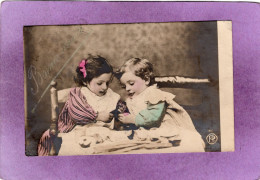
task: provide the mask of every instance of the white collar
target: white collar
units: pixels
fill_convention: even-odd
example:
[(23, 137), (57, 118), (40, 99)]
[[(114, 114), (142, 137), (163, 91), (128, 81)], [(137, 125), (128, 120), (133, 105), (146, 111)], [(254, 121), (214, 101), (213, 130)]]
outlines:
[(139, 94), (137, 95), (133, 98), (132, 99), (128, 98), (130, 101), (135, 101), (133, 100), (143, 98), (148, 94), (149, 94), (156, 89), (158, 89), (157, 84), (155, 84), (153, 85), (148, 87)]
[(102, 96), (98, 96), (86, 87), (82, 87), (81, 90), (82, 94), (86, 97), (87, 103), (96, 111), (102, 111), (109, 112), (115, 109), (118, 101), (120, 98), (120, 97), (117, 93), (113, 92), (110, 88), (107, 89), (107, 93), (106, 94)]
[(88, 88), (84, 86), (80, 88), (82, 89), (81, 90), (84, 96), (88, 96), (85, 98), (89, 97), (87, 98), (91, 97), (98, 101), (103, 99), (107, 97), (108, 95), (109, 97), (109, 93), (110, 95), (112, 90), (109, 88), (107, 90), (106, 94), (102, 96), (99, 96), (94, 93)]

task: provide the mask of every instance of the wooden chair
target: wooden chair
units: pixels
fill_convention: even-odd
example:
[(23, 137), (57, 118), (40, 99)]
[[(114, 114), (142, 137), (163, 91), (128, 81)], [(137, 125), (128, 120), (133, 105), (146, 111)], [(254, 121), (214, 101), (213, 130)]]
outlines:
[[(51, 117), (50, 134), (52, 136), (57, 137), (57, 123), (59, 114), (59, 110), (58, 103), (64, 103), (67, 101), (70, 88), (65, 89), (57, 91), (56, 87), (57, 85), (57, 83), (53, 81), (51, 83), (50, 93), (51, 101)], [(54, 156), (52, 155), (57, 155), (57, 152), (53, 143), (51, 147), (50, 154), (48, 155)]]
[[(176, 76), (173, 76), (169, 77), (156, 77), (155, 80), (159, 88), (196, 88), (201, 89), (209, 87), (212, 83), (209, 79), (201, 79), (191, 78)], [(56, 87), (57, 83), (53, 81), (51, 84), (50, 92), (51, 96), (51, 119), (50, 132), (51, 136), (57, 137), (57, 124), (59, 113), (58, 103), (65, 103), (68, 98), (68, 93), (69, 95), (70, 88), (57, 91)], [(54, 156), (52, 155), (57, 155), (57, 152), (54, 145), (52, 145), (52, 148), (49, 155)]]

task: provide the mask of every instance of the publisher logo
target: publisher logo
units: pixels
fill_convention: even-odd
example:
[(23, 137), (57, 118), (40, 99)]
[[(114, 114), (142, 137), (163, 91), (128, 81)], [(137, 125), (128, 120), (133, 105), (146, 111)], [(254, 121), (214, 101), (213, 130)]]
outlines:
[(211, 133), (207, 135), (206, 139), (209, 144), (215, 144), (218, 140), (218, 138), (216, 134), (212, 133)]

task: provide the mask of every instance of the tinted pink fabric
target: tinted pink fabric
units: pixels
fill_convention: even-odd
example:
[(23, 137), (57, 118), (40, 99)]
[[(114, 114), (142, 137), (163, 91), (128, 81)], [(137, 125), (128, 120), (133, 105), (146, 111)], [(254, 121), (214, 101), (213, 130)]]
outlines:
[[(79, 87), (75, 87), (77, 88), (72, 88), (70, 92), (69, 97), (62, 110), (59, 116), (58, 121), (58, 132), (65, 133), (70, 132), (75, 126), (76, 125), (84, 125), (90, 123), (92, 123), (96, 121), (97, 114), (87, 102), (86, 98), (85, 97), (81, 92)], [(55, 137), (50, 135), (50, 131), (48, 128), (48, 130), (44, 132), (39, 142), (38, 147), (38, 155), (40, 156), (44, 156), (49, 154), (50, 150), (55, 139)]]
[(85, 64), (86, 66), (87, 62), (86, 60), (82, 60), (80, 64), (79, 63), (79, 67), (82, 68), (80, 70), (83, 74), (84, 78), (85, 78), (87, 74), (86, 71)]

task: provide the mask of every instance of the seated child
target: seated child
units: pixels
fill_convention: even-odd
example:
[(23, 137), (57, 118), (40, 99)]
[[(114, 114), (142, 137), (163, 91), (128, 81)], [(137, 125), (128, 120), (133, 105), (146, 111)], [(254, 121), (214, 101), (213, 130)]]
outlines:
[(181, 142), (180, 146), (184, 147), (183, 152), (199, 152), (204, 151), (204, 147), (205, 145), (200, 135), (196, 130), (190, 117), (184, 109), (173, 100), (175, 95), (158, 89), (155, 83), (152, 64), (147, 59), (132, 58), (125, 63), (120, 69), (117, 74), (117, 76), (128, 94), (128, 98), (126, 100), (126, 104), (130, 112), (128, 115), (124, 114), (119, 114), (119, 120), (124, 124), (133, 124), (140, 128), (135, 131), (134, 137), (141, 139), (148, 139), (146, 138), (157, 139), (163, 137), (167, 138), (168, 140), (172, 140), (180, 138)]
[[(120, 97), (117, 93), (113, 92), (109, 87), (109, 83), (111, 82), (113, 70), (111, 66), (108, 61), (104, 58), (100, 56), (91, 56), (86, 59), (82, 60), (76, 70), (77, 74), (74, 81), (80, 86), (71, 89), (69, 97), (62, 110), (59, 116), (58, 121), (58, 133), (67, 133), (75, 129), (79, 129), (85, 125), (91, 123), (98, 123), (99, 125), (108, 127), (114, 124), (110, 121), (113, 119), (113, 115), (110, 112), (114, 110), (118, 105)], [(38, 145), (38, 155), (41, 156), (45, 155), (49, 155), (52, 145), (54, 140), (50, 133), (50, 130), (47, 130), (42, 136)], [(86, 132), (83, 129), (82, 133)], [(84, 137), (84, 134), (80, 135)]]

